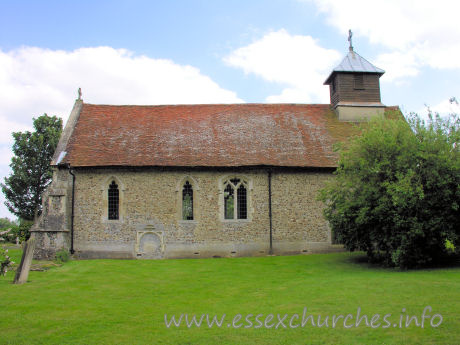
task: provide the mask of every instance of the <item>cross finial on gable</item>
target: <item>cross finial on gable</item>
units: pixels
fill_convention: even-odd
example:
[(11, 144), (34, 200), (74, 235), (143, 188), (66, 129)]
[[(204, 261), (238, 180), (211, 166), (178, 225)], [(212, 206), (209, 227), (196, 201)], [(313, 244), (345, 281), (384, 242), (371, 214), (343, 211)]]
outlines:
[(352, 51), (353, 51), (352, 40), (352, 35), (353, 35), (351, 30), (350, 28), (348, 37), (349, 45), (349, 50)]

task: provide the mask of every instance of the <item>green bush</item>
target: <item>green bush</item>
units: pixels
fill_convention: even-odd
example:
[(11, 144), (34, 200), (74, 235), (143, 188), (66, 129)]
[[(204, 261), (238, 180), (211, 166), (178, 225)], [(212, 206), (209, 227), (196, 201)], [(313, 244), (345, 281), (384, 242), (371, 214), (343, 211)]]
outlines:
[(7, 273), (8, 270), (14, 262), (10, 260), (10, 258), (8, 255), (8, 250), (3, 248), (0, 248), (0, 275), (3, 276)]
[(9, 241), (15, 244), (16, 240), (16, 236), (17, 238), (18, 236), (21, 243), (27, 241), (30, 237), (30, 229), (33, 225), (33, 221), (30, 221), (21, 219), (19, 222), (19, 225), (12, 227), (11, 236), (10, 234)]
[(61, 262), (68, 262), (70, 259), (70, 255), (69, 251), (65, 250), (66, 249), (62, 249), (58, 251), (57, 251), (55, 255), (56, 259), (56, 261)]
[(445, 247), (447, 251), (447, 252), (451, 253), (455, 253), (456, 251), (456, 249), (453, 243), (448, 239), (446, 239), (445, 242)]
[[(17, 228), (18, 224), (18, 223), (14, 221), (12, 221), (5, 217), (6, 218), (0, 218), (0, 233), (4, 233), (0, 236), (0, 241), (3, 242), (10, 242), (14, 243), (16, 238), (15, 232), (13, 231)], [(6, 231), (11, 230), (8, 232)]]
[(320, 199), (326, 203), (325, 215), (338, 239), (350, 250), (365, 250), (371, 261), (382, 261), (388, 265), (404, 268), (425, 266), (444, 259), (460, 244), (460, 120), (458, 115), (452, 115), (447, 119), (430, 116), (427, 124), (416, 115), (412, 115), (408, 120), (376, 120), (363, 128), (362, 135), (353, 139), (348, 148), (341, 151), (336, 177), (321, 193)]

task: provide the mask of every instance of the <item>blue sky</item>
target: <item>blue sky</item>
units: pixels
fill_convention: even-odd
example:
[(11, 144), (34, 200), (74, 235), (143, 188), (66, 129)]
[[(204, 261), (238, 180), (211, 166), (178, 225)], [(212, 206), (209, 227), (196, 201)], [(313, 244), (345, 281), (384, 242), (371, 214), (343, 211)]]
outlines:
[[(347, 29), (353, 29), (353, 46), (359, 54), (387, 72), (381, 79), (382, 100), (385, 105), (399, 105), (404, 112), (424, 112), (425, 104), (442, 113), (459, 110), (448, 103), (448, 98), (460, 95), (460, 27), (457, 23), (460, 6), (456, 1), (380, 1), (351, 0), (347, 1), (318, 0), (174, 1), (0, 1), (0, 179), (8, 175), (12, 141), (11, 132), (31, 129), (32, 118), (46, 113), (67, 119), (75, 99), (78, 87), (82, 88), (84, 101), (90, 103), (135, 104), (220, 103), (249, 102), (328, 103), (328, 88), (322, 84), (332, 68), (344, 57), (348, 50)], [(4, 200), (1, 194), (0, 217), (12, 217), (3, 204)]]

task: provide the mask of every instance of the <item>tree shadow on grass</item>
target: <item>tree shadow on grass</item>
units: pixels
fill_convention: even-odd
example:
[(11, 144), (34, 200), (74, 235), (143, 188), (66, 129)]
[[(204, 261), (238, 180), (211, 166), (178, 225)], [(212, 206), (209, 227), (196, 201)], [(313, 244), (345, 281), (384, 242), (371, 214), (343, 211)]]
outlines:
[(460, 254), (455, 255), (451, 255), (431, 264), (426, 266), (407, 269), (401, 269), (397, 267), (392, 267), (382, 262), (376, 261), (371, 261), (367, 256), (365, 252), (354, 252), (354, 254), (346, 258), (346, 262), (359, 266), (362, 268), (377, 269), (382, 269), (392, 271), (416, 271), (427, 270), (450, 269), (456, 269), (460, 268)]

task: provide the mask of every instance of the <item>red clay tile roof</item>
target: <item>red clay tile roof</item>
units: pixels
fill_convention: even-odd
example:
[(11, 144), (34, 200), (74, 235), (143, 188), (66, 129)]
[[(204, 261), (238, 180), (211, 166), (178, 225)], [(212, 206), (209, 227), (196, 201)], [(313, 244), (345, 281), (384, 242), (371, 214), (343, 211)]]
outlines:
[(66, 149), (67, 154), (62, 163), (68, 163), (72, 166), (79, 167), (110, 166), (142, 166), (221, 167), (244, 166), (327, 167), (337, 167), (337, 155), (333, 150), (333, 144), (338, 141), (343, 141), (357, 132), (351, 123), (339, 122), (328, 105), (280, 104), (229, 104), (205, 105), (127, 106), (101, 105), (83, 104), (79, 118)]

